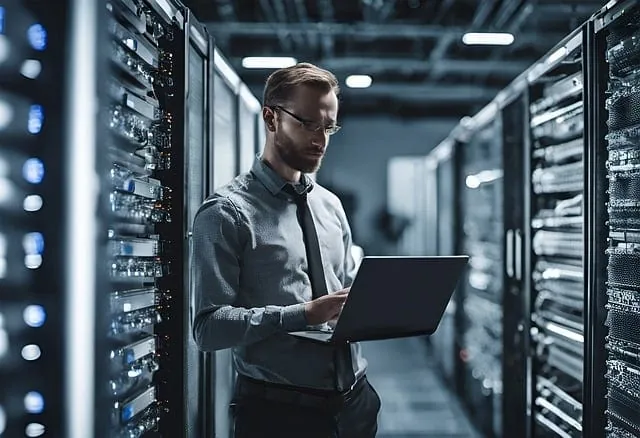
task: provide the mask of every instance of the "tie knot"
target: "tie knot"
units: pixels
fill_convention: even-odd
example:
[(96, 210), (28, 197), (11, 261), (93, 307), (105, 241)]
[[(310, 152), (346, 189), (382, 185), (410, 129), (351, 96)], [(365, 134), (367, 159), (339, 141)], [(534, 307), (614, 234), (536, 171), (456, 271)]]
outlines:
[(293, 184), (287, 184), (283, 189), (283, 191), (289, 194), (297, 204), (301, 204), (306, 202), (307, 198), (307, 191), (299, 192), (296, 189)]

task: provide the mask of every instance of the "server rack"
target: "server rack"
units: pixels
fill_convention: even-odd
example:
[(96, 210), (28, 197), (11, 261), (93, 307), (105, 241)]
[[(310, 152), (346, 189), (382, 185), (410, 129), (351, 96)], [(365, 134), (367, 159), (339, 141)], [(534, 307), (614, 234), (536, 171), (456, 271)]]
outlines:
[(595, 17), (592, 24), (590, 85), (593, 90), (590, 118), (592, 122), (588, 161), (590, 173), (589, 226), (592, 234), (588, 240), (590, 256), (587, 274), (590, 303), (588, 315), (590, 325), (588, 344), (590, 389), (587, 395), (591, 406), (587, 424), (589, 436), (628, 437), (640, 436), (640, 324), (640, 280), (637, 274), (640, 257), (640, 118), (638, 113), (640, 58), (640, 6), (637, 1), (611, 2)]
[(260, 126), (258, 122), (258, 114), (261, 118), (261, 107), (260, 103), (245, 84), (241, 84), (238, 95), (238, 167), (237, 169), (238, 173), (246, 172), (250, 170), (257, 153), (259, 138), (258, 130)]
[(185, 126), (185, 156), (186, 180), (185, 189), (186, 210), (185, 235), (189, 244), (184, 258), (185, 262), (184, 272), (189, 272), (189, 276), (185, 278), (184, 290), (190, 292), (183, 295), (183, 309), (189, 309), (189, 317), (184, 320), (185, 350), (185, 358), (184, 371), (187, 397), (184, 406), (186, 416), (185, 431), (186, 437), (206, 437), (213, 436), (214, 420), (208, 413), (214, 411), (213, 385), (211, 374), (206, 371), (213, 367), (211, 356), (199, 352), (192, 337), (192, 327), (193, 315), (190, 298), (193, 293), (189, 268), (192, 256), (190, 238), (195, 215), (201, 204), (208, 195), (208, 173), (211, 150), (213, 143), (213, 87), (211, 81), (212, 76), (214, 47), (212, 38), (205, 27), (188, 10), (185, 31), (187, 35), (185, 51), (187, 59), (185, 63), (186, 93), (184, 113), (186, 117)]
[[(428, 235), (435, 235), (435, 254), (442, 255), (457, 255), (456, 244), (457, 215), (454, 201), (457, 190), (455, 172), (457, 168), (455, 164), (455, 154), (457, 141), (452, 138), (448, 137), (432, 150), (427, 157), (427, 169), (434, 174), (435, 203), (428, 203), (426, 208), (435, 212), (436, 220), (428, 224)], [(455, 346), (460, 344), (456, 339), (456, 311), (458, 298), (460, 294), (456, 291), (448, 304), (437, 331), (431, 337), (431, 346), (443, 377), (452, 387), (456, 387), (456, 371), (458, 360), (458, 351)]]
[[(104, 260), (110, 278), (104, 284), (106, 302), (98, 301), (109, 320), (96, 331), (108, 334), (108, 350), (96, 352), (108, 358), (108, 366), (97, 375), (96, 384), (107, 386), (110, 406), (110, 415), (108, 428), (95, 432), (99, 436), (117, 437), (132, 436), (183, 436), (186, 427), (192, 436), (197, 426), (194, 403), (187, 403), (186, 390), (197, 387), (197, 365), (193, 344), (190, 340), (185, 268), (187, 217), (187, 203), (185, 167), (187, 144), (193, 144), (186, 134), (196, 136), (196, 132), (187, 130), (185, 108), (188, 86), (196, 84), (188, 76), (188, 63), (193, 62), (190, 50), (200, 32), (195, 21), (187, 22), (188, 11), (180, 4), (163, 1), (112, 0), (98, 5), (105, 6), (106, 44), (107, 69), (100, 82), (104, 129), (96, 138), (97, 150), (106, 152), (101, 193), (106, 209)], [(189, 181), (195, 186), (197, 169), (190, 169)], [(195, 107), (188, 117), (195, 118), (197, 114)], [(101, 382), (103, 374), (109, 375), (108, 381)]]
[(525, 197), (523, 167), (524, 163), (526, 122), (528, 118), (527, 97), (525, 83), (517, 81), (506, 92), (505, 99), (501, 100), (503, 156), (504, 179), (503, 196), (504, 242), (504, 275), (502, 307), (503, 311), (502, 367), (503, 371), (502, 424), (502, 436), (527, 436), (527, 390), (527, 332), (528, 308), (524, 284), (523, 261), (523, 243), (525, 224), (525, 212), (523, 201)]
[(459, 251), (470, 256), (469, 267), (460, 288), (459, 333), (460, 380), (462, 384), (459, 390), (475, 423), (481, 432), (487, 437), (502, 436), (502, 331), (503, 250), (503, 175), (501, 131), (501, 119), (496, 104), (490, 104), (469, 123), (465, 141), (459, 148), (458, 194), (459, 200)]
[(530, 69), (527, 75), (529, 104), (528, 132), (525, 136), (525, 170), (526, 180), (524, 253), (526, 309), (529, 338), (528, 388), (529, 436), (538, 437), (554, 436), (569, 437), (582, 436), (584, 363), (584, 241), (584, 164), (583, 160), (585, 123), (583, 83), (584, 26), (573, 33)]
[(95, 211), (68, 214), (79, 201), (86, 199), (87, 191), (66, 184), (67, 180), (75, 182), (92, 175), (92, 169), (76, 169), (67, 158), (79, 151), (79, 123), (88, 121), (87, 132), (91, 136), (92, 120), (71, 118), (67, 115), (83, 105), (77, 98), (87, 84), (69, 80), (66, 69), (85, 54), (84, 47), (71, 43), (83, 29), (78, 14), (85, 13), (89, 19), (96, 13), (73, 1), (61, 2), (54, 11), (43, 1), (1, 0), (0, 6), (0, 157), (0, 311), (0, 437), (38, 435), (80, 437), (79, 430), (92, 427), (93, 405), (79, 406), (75, 412), (65, 401), (68, 396), (78, 396), (82, 387), (92, 398), (91, 353), (93, 349), (92, 324), (94, 289), (79, 290), (76, 283), (91, 277), (91, 272), (73, 272), (68, 265), (78, 263), (75, 268), (88, 268), (95, 253), (86, 253), (83, 261), (75, 251), (80, 237), (92, 240), (92, 226), (85, 227), (72, 236), (72, 228), (79, 219), (95, 220)]
[[(238, 94), (242, 86), (240, 78), (216, 47), (214, 48), (213, 79), (213, 127), (214, 135), (211, 162), (211, 178), (209, 182), (210, 194), (214, 193), (216, 188), (230, 181), (238, 174), (239, 153), (238, 124)], [(212, 376), (210, 380), (213, 385), (214, 411), (214, 428), (210, 436), (223, 437), (229, 437), (232, 431), (232, 425), (230, 421), (228, 407), (232, 396), (235, 379), (231, 350), (227, 349), (211, 353), (212, 360), (208, 371)]]

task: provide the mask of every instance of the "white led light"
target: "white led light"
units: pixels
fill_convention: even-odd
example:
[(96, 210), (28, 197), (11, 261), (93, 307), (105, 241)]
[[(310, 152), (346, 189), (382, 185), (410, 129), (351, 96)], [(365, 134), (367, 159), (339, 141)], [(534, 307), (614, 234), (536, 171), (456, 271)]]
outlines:
[(274, 69), (290, 67), (296, 64), (297, 60), (292, 57), (245, 57), (242, 61), (242, 67), (249, 69)]
[(22, 348), (21, 354), (23, 358), (24, 359), (28, 361), (34, 361), (40, 358), (41, 354), (41, 351), (39, 346), (34, 344), (30, 344), (25, 346)]
[(473, 189), (480, 187), (480, 185), (498, 180), (498, 179), (502, 178), (503, 174), (502, 170), (488, 170), (482, 171), (476, 174), (467, 176), (465, 182), (466, 186)]
[(29, 269), (35, 269), (39, 268), (42, 264), (42, 256), (38, 254), (33, 254), (29, 255), (26, 255), (24, 261), (25, 266)]
[(0, 65), (5, 61), (8, 59), (11, 50), (9, 42), (8, 37), (4, 36), (5, 35), (0, 35)]
[(25, 429), (25, 433), (26, 437), (30, 438), (34, 438), (39, 437), (44, 435), (45, 431), (45, 427), (43, 424), (37, 423), (31, 423), (27, 425)]
[(23, 314), (23, 318), (25, 322), (28, 326), (36, 328), (40, 327), (45, 324), (46, 318), (46, 312), (44, 308), (40, 305), (29, 305), (24, 309)]
[(7, 421), (5, 412), (1, 405), (0, 406), (0, 436), (2, 436), (2, 435), (6, 429), (6, 425)]
[(372, 80), (371, 76), (365, 75), (351, 75), (346, 78), (345, 82), (348, 88), (367, 88), (371, 86)]
[(25, 395), (24, 402), (24, 406), (26, 411), (31, 414), (41, 414), (44, 409), (44, 400), (43, 396), (39, 393), (34, 391), (31, 391)]
[(476, 175), (470, 175), (466, 177), (465, 182), (465, 183), (468, 188), (475, 189), (479, 187), (480, 186), (480, 182)]
[(1, 360), (4, 355), (6, 355), (9, 349), (9, 340), (7, 331), (3, 328), (4, 322), (4, 318), (1, 312), (0, 314), (0, 358)]
[(15, 194), (15, 186), (13, 182), (9, 179), (0, 177), (0, 204), (6, 203), (11, 201)]
[(12, 123), (14, 113), (13, 108), (9, 103), (0, 99), (0, 132)]
[(33, 212), (38, 211), (42, 208), (43, 204), (43, 200), (41, 196), (37, 195), (29, 195), (24, 199), (23, 206), (24, 210), (28, 212)]
[(511, 45), (514, 41), (514, 36), (509, 33), (475, 33), (471, 32), (463, 35), (462, 40), (464, 44), (469, 45), (503, 45), (501, 46)]
[(28, 59), (23, 62), (20, 69), (20, 73), (25, 77), (31, 79), (36, 79), (40, 74), (42, 70), (42, 66), (39, 60)]

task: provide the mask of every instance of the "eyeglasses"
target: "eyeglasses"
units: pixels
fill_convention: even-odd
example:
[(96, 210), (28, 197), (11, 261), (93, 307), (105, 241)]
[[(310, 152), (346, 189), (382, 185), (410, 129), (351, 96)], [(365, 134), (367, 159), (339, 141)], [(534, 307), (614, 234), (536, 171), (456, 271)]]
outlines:
[(325, 134), (330, 136), (335, 134), (341, 129), (341, 125), (334, 125), (326, 126), (317, 122), (306, 120), (298, 116), (279, 105), (274, 105), (276, 106), (269, 107), (273, 110), (277, 109), (282, 111), (292, 117), (302, 125), (305, 130), (312, 132), (317, 132), (323, 130)]

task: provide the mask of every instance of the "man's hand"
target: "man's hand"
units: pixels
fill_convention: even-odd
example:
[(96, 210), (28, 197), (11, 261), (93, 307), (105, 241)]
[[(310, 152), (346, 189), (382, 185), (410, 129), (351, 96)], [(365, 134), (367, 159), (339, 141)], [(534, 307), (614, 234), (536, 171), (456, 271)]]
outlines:
[(308, 325), (316, 325), (324, 323), (330, 320), (336, 319), (339, 315), (349, 292), (350, 288), (346, 288), (337, 292), (323, 296), (309, 302), (305, 303), (305, 315)]

